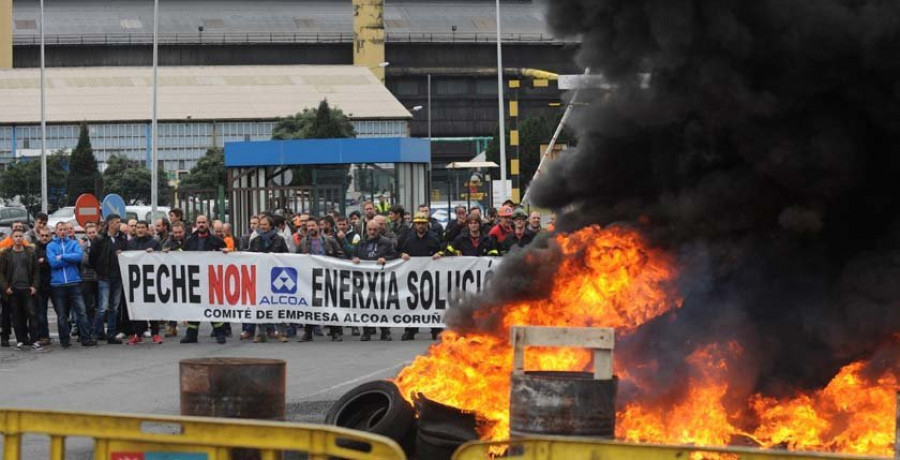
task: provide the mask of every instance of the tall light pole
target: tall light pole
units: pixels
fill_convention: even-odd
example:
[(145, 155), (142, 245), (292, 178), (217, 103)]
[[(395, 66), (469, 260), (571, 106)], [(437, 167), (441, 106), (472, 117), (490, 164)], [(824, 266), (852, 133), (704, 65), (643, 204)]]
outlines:
[(432, 96), (431, 89), (431, 74), (427, 74), (427, 130), (429, 142), (431, 141), (432, 135), (432, 103), (431, 96)]
[(158, 87), (158, 31), (159, 17), (158, 13), (159, 1), (154, 0), (154, 16), (153, 39), (153, 78), (152, 101), (151, 142), (151, 217), (156, 220), (158, 201), (158, 138), (157, 113)]
[(47, 213), (49, 208), (48, 191), (47, 164), (46, 145), (46, 119), (45, 96), (45, 50), (44, 27), (44, 1), (40, 0), (40, 101), (41, 123), (41, 208), (42, 212)]
[(498, 121), (499, 119), (500, 177), (503, 197), (507, 198), (506, 194), (507, 190), (506, 185), (507, 175), (506, 150), (505, 122), (503, 74), (501, 38), (501, 29), (500, 0), (496, 0), (496, 35), (497, 57), (498, 106), (499, 112)]

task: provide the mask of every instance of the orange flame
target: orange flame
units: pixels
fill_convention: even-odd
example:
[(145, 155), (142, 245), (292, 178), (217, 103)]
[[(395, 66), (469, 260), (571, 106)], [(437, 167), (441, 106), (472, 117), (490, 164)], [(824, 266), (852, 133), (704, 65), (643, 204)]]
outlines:
[[(626, 335), (650, 320), (681, 306), (682, 301), (672, 286), (676, 273), (669, 255), (648, 247), (637, 232), (623, 227), (600, 228), (594, 225), (571, 234), (554, 236), (563, 256), (549, 297), (535, 301), (513, 302), (502, 306), (502, 332), (459, 333), (447, 330), (437, 344), (399, 373), (396, 382), (405, 398), (419, 392), (431, 399), (479, 415), (481, 437), (495, 441), (509, 436), (509, 380), (512, 369), (512, 352), (508, 338), (509, 327), (516, 325), (615, 327), (618, 336)], [(685, 394), (678, 401), (634, 401), (618, 404), (616, 438), (631, 441), (719, 446), (750, 441), (762, 447), (782, 447), (794, 450), (823, 450), (870, 455), (887, 455), (892, 452), (897, 379), (890, 371), (870, 378), (862, 372), (866, 363), (858, 362), (845, 366), (824, 389), (780, 399), (757, 395), (735, 402), (735, 369), (740, 366), (743, 350), (738, 342), (697, 345), (685, 363), (690, 375)], [(530, 348), (526, 355), (526, 369), (557, 370), (586, 370), (592, 358), (586, 350)], [(621, 384), (632, 380), (628, 373), (629, 365), (618, 358), (615, 368)]]
[[(504, 307), (502, 325), (506, 334), (471, 333), (463, 335), (448, 331), (442, 334), (442, 341), (399, 373), (396, 382), (402, 393), (411, 400), (413, 393), (420, 392), (430, 399), (471, 412), (477, 412), (484, 421), (481, 432), (487, 439), (502, 439), (508, 437), (509, 379), (512, 368), (512, 351), (507, 337), (510, 326), (520, 325), (616, 327), (619, 334), (631, 330), (647, 321), (681, 305), (670, 284), (674, 274), (671, 260), (661, 252), (647, 248), (636, 231), (620, 227), (601, 228), (594, 225), (569, 235), (558, 235), (555, 240), (564, 258), (560, 265), (550, 297), (536, 301), (514, 303)], [(529, 349), (526, 353), (526, 369), (559, 370), (583, 370), (592, 358), (586, 350), (558, 349)]]

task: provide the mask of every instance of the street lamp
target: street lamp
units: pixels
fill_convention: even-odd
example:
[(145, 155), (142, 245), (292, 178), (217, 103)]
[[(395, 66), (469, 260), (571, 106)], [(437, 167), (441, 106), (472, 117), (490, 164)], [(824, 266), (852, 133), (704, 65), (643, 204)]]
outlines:
[(505, 124), (503, 74), (501, 40), (501, 29), (500, 0), (496, 0), (496, 36), (497, 58), (497, 70), (499, 122), (500, 172), (500, 176), (502, 191), (501, 195), (504, 199), (508, 198), (506, 185), (507, 175), (507, 167)]
[(40, 102), (41, 124), (41, 209), (43, 213), (48, 213), (48, 189), (47, 166), (46, 143), (46, 119), (45, 96), (45, 47), (44, 24), (44, 1), (40, 0)]
[(152, 56), (152, 110), (151, 133), (151, 209), (151, 215), (156, 216), (158, 205), (158, 115), (157, 109), (158, 103), (158, 35), (159, 13), (159, 0), (154, 0), (154, 14)]
[(416, 112), (420, 111), (423, 107), (424, 106), (418, 105), (413, 107), (409, 110), (412, 112)]

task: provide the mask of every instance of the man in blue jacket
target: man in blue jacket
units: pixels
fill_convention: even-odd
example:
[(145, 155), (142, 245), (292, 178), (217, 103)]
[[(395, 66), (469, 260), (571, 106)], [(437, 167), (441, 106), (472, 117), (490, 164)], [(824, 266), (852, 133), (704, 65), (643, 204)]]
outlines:
[(79, 339), (83, 346), (97, 346), (96, 342), (91, 339), (90, 333), (91, 329), (88, 323), (81, 288), (81, 278), (79, 269), (82, 261), (83, 253), (81, 246), (77, 241), (68, 237), (68, 223), (58, 223), (56, 229), (56, 236), (46, 249), (46, 257), (51, 269), (51, 286), (53, 305), (57, 315), (59, 338), (62, 347), (67, 349), (70, 345), (70, 327), (69, 320), (70, 312), (74, 309), (76, 319), (78, 326)]

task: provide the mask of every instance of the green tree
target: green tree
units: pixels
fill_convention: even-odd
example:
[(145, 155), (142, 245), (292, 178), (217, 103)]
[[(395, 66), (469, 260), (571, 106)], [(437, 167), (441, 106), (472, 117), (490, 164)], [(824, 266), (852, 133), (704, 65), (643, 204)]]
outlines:
[[(40, 209), (41, 201), (41, 162), (39, 158), (21, 159), (8, 165), (6, 169), (0, 173), (0, 197), (7, 200), (18, 198), (20, 203), (26, 207), (33, 213)], [(69, 158), (61, 150), (47, 156), (48, 202), (51, 212), (58, 207), (66, 205), (66, 183)]]
[[(128, 204), (142, 204), (149, 205), (151, 201), (151, 172), (139, 162), (122, 157), (113, 156), (108, 161), (107, 167), (103, 174), (104, 188), (105, 193), (109, 194), (114, 193), (120, 195)], [(172, 197), (172, 189), (167, 180), (165, 172), (160, 164), (158, 174), (159, 179), (158, 200), (158, 205), (168, 205)]]
[(307, 108), (297, 114), (280, 119), (273, 128), (272, 139), (277, 140), (321, 138), (349, 138), (356, 137), (355, 129), (349, 118), (338, 108), (331, 108), (326, 99), (319, 104), (317, 109)]
[[(540, 149), (540, 145), (549, 143), (558, 124), (560, 117), (549, 118), (541, 116), (524, 118), (519, 126), (520, 143), (519, 147), (521, 189), (523, 195), (536, 171), (543, 153)], [(499, 137), (496, 133), (486, 149), (486, 160), (499, 163)], [(574, 137), (565, 128), (557, 140), (557, 144), (567, 143), (571, 146), (574, 141)], [(507, 162), (511, 157), (512, 148), (509, 144), (509, 136), (507, 136)]]
[[(316, 109), (306, 108), (302, 112), (279, 120), (273, 129), (272, 139), (277, 140), (324, 138), (351, 138), (356, 137), (356, 131), (350, 119), (337, 107), (332, 108), (325, 98)], [(322, 182), (341, 183), (342, 176), (347, 177), (349, 170), (349, 165), (336, 168), (317, 168), (317, 181)], [(298, 167), (292, 169), (293, 179), (291, 185), (309, 185), (313, 182), (310, 168)], [(345, 178), (345, 183), (349, 184), (349, 178)]]
[(220, 185), (224, 185), (226, 181), (226, 171), (224, 159), (224, 152), (223, 148), (213, 147), (208, 149), (204, 157), (199, 160), (186, 177), (180, 181), (179, 188), (205, 189), (217, 189)]
[(69, 171), (66, 189), (70, 203), (83, 193), (96, 193), (96, 184), (100, 176), (95, 157), (93, 153), (88, 128), (86, 123), (82, 123), (80, 127), (79, 140), (69, 159)]

